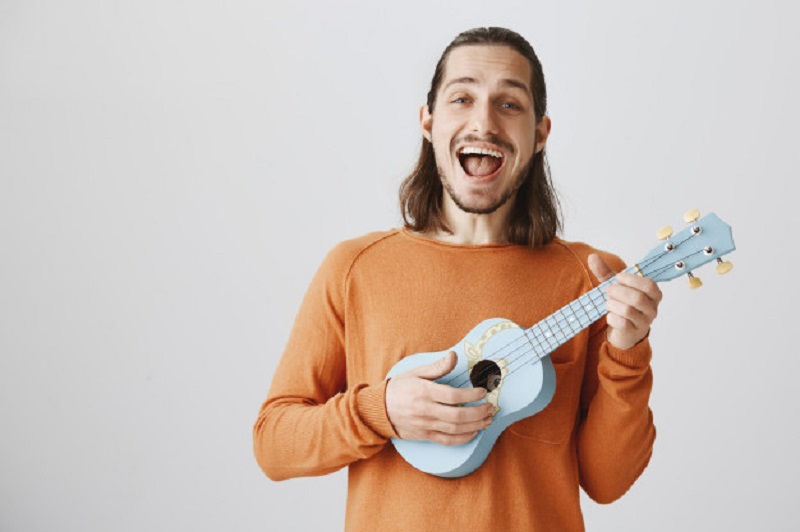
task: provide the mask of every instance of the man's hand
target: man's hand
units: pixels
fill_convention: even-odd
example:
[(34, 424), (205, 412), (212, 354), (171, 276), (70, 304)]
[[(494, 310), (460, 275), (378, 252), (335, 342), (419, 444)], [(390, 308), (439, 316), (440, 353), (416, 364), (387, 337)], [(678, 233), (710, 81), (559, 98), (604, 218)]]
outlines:
[[(662, 294), (656, 283), (652, 279), (630, 274), (620, 273), (616, 275), (617, 283), (607, 286), (608, 301), (606, 305), (608, 310), (607, 321), (609, 328), (607, 336), (610, 343), (620, 349), (627, 349), (633, 347), (648, 334), (650, 326), (656, 317), (658, 305), (662, 298)], [(608, 265), (596, 254), (592, 254), (588, 258), (589, 267), (601, 283), (615, 274)]]
[(471, 406), (459, 406), (464, 403), (478, 401), (486, 397), (485, 388), (456, 388), (431, 381), (449, 373), (455, 366), (457, 359), (456, 353), (452, 351), (435, 363), (418, 367), (391, 378), (387, 384), (386, 395), (386, 406), (389, 419), (400, 438), (414, 440), (429, 440), (440, 444), (451, 445), (466, 443), (474, 437), (478, 431), (487, 427), (491, 423), (493, 408), (489, 403)]

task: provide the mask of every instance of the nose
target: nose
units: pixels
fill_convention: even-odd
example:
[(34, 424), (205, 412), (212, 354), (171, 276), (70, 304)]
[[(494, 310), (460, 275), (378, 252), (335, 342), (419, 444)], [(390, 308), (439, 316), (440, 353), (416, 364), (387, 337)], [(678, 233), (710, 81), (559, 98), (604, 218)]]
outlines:
[(497, 123), (494, 109), (490, 102), (484, 100), (474, 105), (472, 109), (471, 124), (471, 130), (477, 133), (486, 134), (492, 134), (497, 133)]

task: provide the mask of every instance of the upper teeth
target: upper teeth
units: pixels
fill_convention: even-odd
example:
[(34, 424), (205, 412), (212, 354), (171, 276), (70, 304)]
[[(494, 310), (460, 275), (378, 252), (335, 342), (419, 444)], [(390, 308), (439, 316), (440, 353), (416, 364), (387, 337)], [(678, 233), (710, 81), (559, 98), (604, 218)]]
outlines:
[(473, 154), (486, 155), (492, 156), (498, 158), (502, 158), (502, 153), (491, 149), (481, 148), (468, 146), (464, 148), (459, 152), (463, 155)]

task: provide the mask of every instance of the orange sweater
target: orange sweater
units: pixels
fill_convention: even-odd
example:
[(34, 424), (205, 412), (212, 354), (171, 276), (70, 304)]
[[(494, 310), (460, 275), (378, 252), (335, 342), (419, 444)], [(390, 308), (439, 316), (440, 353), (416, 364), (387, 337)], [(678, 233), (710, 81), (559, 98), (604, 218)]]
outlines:
[[(352, 531), (496, 530), (569, 531), (584, 529), (579, 502), (579, 485), (597, 502), (611, 502), (625, 493), (647, 465), (656, 435), (648, 402), (652, 381), (648, 339), (628, 350), (618, 350), (606, 342), (603, 318), (552, 353), (558, 383), (553, 400), (541, 413), (512, 425), (502, 434), (484, 464), (468, 476), (449, 480), (421, 473), (403, 460), (388, 439), (395, 435), (385, 409), (385, 374), (401, 357), (418, 352), (444, 350), (457, 343), (476, 324), (489, 317), (505, 317), (526, 328), (591, 289), (596, 283), (585, 264), (592, 247), (558, 239), (539, 251), (516, 245), (462, 246), (420, 238), (404, 230), (391, 230), (344, 242), (330, 252), (308, 289), (271, 387), (254, 427), (254, 451), (261, 468), (274, 480), (325, 474), (349, 465), (346, 529)], [(624, 266), (616, 256), (602, 255), (617, 270)]]

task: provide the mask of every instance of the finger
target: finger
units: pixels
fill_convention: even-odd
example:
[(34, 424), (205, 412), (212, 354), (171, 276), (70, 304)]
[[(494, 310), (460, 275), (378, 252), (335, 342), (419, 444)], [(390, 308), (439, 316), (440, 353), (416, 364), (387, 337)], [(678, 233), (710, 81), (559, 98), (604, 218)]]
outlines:
[(454, 406), (435, 403), (428, 407), (426, 416), (437, 421), (455, 425), (466, 424), (485, 421), (487, 418), (491, 418), (494, 411), (493, 405), (486, 403), (469, 406)]
[[(657, 302), (652, 299), (649, 295), (637, 289), (626, 286), (618, 285), (608, 286), (607, 293), (610, 301), (614, 301), (632, 309), (633, 310), (624, 310), (618, 313), (626, 318), (635, 311), (645, 315), (650, 321), (654, 320), (657, 314)], [(609, 306), (609, 311), (612, 311)], [(617, 308), (623, 308), (618, 306)]]
[(485, 388), (480, 387), (460, 388), (453, 387), (445, 384), (430, 382), (427, 391), (430, 398), (438, 403), (445, 405), (458, 405), (478, 401), (484, 398), (487, 392)]
[(443, 421), (433, 422), (430, 426), (433, 431), (444, 434), (455, 435), (469, 434), (487, 428), (491, 423), (491, 418), (486, 418), (468, 423), (448, 423)]
[(432, 431), (425, 435), (425, 439), (444, 445), (459, 445), (470, 441), (479, 433), (476, 431), (469, 433), (454, 435)]
[(588, 258), (588, 264), (590, 269), (597, 279), (602, 282), (614, 276), (614, 272), (604, 260), (598, 254), (590, 254)]
[(638, 330), (645, 329), (649, 327), (653, 320), (650, 316), (633, 307), (615, 300), (609, 300), (606, 305), (609, 312), (607, 322), (612, 328), (623, 329), (632, 328)]
[[(643, 335), (642, 329), (638, 327), (631, 321), (617, 314), (608, 314), (606, 321), (610, 329), (609, 333), (623, 334), (626, 338), (629, 336), (638, 336)], [(618, 347), (622, 347), (620, 345), (614, 344)]]
[(414, 368), (405, 373), (406, 376), (414, 376), (430, 380), (434, 380), (443, 376), (450, 372), (456, 366), (457, 358), (455, 351), (449, 351), (444, 357), (433, 363)]
[(637, 275), (622, 272), (616, 275), (617, 283), (620, 285), (630, 287), (646, 294), (649, 298), (657, 303), (661, 301), (663, 295), (657, 284), (651, 279)]

